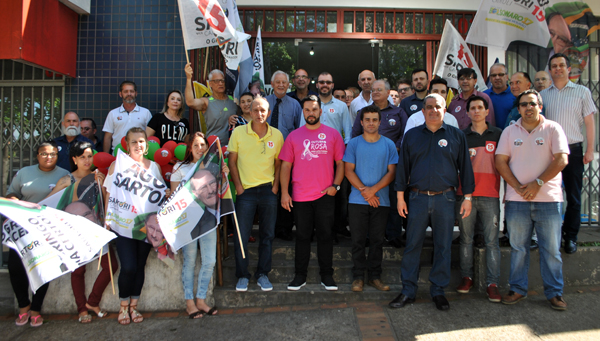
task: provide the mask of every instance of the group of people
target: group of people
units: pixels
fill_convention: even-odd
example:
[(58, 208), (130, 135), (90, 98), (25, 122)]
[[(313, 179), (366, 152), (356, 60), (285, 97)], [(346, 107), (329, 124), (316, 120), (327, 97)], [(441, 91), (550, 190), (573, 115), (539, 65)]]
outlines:
[[(107, 114), (103, 139), (96, 138), (96, 122), (67, 112), (62, 124), (64, 135), (40, 145), (37, 152), (38, 164), (19, 170), (8, 191), (7, 198), (36, 202), (92, 173), (92, 150), (111, 152), (125, 136), (129, 157), (160, 180), (161, 166), (143, 157), (148, 148), (148, 136), (188, 143), (184, 160), (175, 165), (170, 181), (173, 192), (188, 171), (208, 149), (206, 136), (215, 135), (228, 147), (230, 176), (236, 193), (236, 209), (240, 236), (235, 237), (236, 291), (247, 292), (251, 276), (247, 248), (256, 214), (259, 222), (258, 262), (254, 277), (263, 292), (274, 289), (267, 275), (271, 271), (273, 238), (293, 240), (292, 230), (295, 225), (295, 276), (286, 288), (299, 291), (306, 284), (312, 237), (316, 237), (320, 281), (325, 290), (338, 290), (333, 275), (333, 246), (339, 234), (352, 238), (353, 278), (351, 291), (361, 292), (366, 283), (381, 291), (391, 290), (381, 279), (383, 244), (406, 248), (401, 262), (402, 292), (389, 305), (395, 309), (415, 301), (421, 252), (427, 227), (433, 229), (434, 259), (429, 278), (431, 297), (440, 311), (450, 308), (443, 291), (449, 284), (452, 234), (456, 218), (460, 228), (460, 266), (462, 281), (456, 291), (467, 294), (473, 286), (473, 236), (480, 229), (486, 244), (488, 300), (512, 305), (527, 296), (529, 255), (532, 232), (537, 232), (544, 292), (553, 309), (564, 310), (568, 306), (562, 297), (561, 238), (567, 255), (577, 250), (583, 166), (593, 160), (595, 107), (589, 89), (569, 81), (570, 59), (559, 52), (550, 58), (547, 71), (539, 71), (533, 83), (526, 72), (517, 72), (509, 77), (505, 64), (494, 64), (490, 69), (491, 88), (483, 92), (476, 90), (477, 73), (467, 67), (457, 73), (461, 92), (449, 103), (445, 103), (451, 91), (443, 78), (431, 79), (425, 69), (412, 70), (411, 81), (400, 81), (395, 94), (386, 79), (377, 79), (371, 70), (363, 70), (358, 76), (359, 91), (336, 89), (332, 74), (323, 71), (317, 78), (316, 92), (310, 91), (308, 73), (300, 68), (293, 76), (294, 91), (289, 92), (290, 76), (281, 70), (272, 74), (273, 94), (263, 97), (248, 92), (240, 95), (239, 106), (226, 94), (224, 73), (213, 69), (207, 79), (213, 95), (194, 99), (191, 64), (186, 64), (185, 104), (203, 114), (206, 133), (192, 132), (183, 114), (184, 95), (176, 90), (168, 93), (162, 113), (154, 115), (136, 104), (136, 84), (125, 80), (118, 89), (124, 104)], [(182, 279), (187, 312), (191, 319), (218, 313), (216, 307), (209, 307), (205, 300), (216, 257), (216, 231), (185, 246)], [(145, 264), (152, 244), (120, 236), (115, 241), (121, 269), (118, 281), (121, 308), (118, 319), (122, 325), (144, 320), (136, 307), (143, 286)], [(42, 286), (29, 301), (27, 277), (17, 252), (9, 251), (9, 272), (20, 310), (16, 324), (41, 325), (40, 310), (48, 285)], [(81, 323), (90, 322), (89, 309), (101, 318), (107, 314), (99, 308), (100, 299), (110, 277), (105, 260), (91, 295), (85, 299), (82, 277), (86, 267), (72, 273), (72, 283)], [(505, 184), (506, 233), (511, 245), (510, 291), (502, 297), (499, 292), (500, 261), (499, 240), (501, 177)], [(95, 172), (107, 199), (112, 187), (113, 163), (106, 178)], [(203, 258), (194, 298), (194, 270), (198, 247)], [(567, 196), (567, 207), (563, 223), (561, 211), (563, 183)], [(112, 272), (119, 267), (113, 257)]]

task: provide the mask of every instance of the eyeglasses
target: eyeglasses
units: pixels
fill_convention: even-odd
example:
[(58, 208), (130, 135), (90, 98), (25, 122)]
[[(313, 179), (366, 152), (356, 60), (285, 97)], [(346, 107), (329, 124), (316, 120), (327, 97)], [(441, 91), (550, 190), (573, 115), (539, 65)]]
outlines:
[(398, 88), (398, 92), (407, 92), (411, 90), (411, 87), (406, 87), (402, 88)]
[(219, 84), (224, 84), (225, 82), (225, 80), (223, 79), (216, 79), (214, 80), (210, 80), (210, 82), (213, 82)]
[(535, 107), (539, 104), (535, 102), (520, 102), (519, 105), (522, 108), (527, 108), (529, 106)]
[(460, 76), (459, 81), (463, 82), (461, 81), (468, 81), (474, 79), (471, 75), (471, 77), (463, 77), (465, 76), (461, 77)]
[(48, 158), (53, 158), (57, 157), (58, 154), (56, 153), (47, 153), (43, 152), (45, 153), (41, 153), (37, 154), (45, 158), (50, 157)]
[(505, 76), (507, 74), (505, 73), (499, 73), (497, 74), (490, 74), (490, 78), (494, 78), (499, 77), (501, 78)]
[(305, 80), (309, 78), (308, 76), (304, 75), (298, 75), (293, 77), (295, 78), (293, 79), (303, 79)]
[(318, 81), (318, 84), (322, 84), (321, 85), (325, 84), (329, 85), (333, 84), (333, 81), (325, 81), (322, 80)]

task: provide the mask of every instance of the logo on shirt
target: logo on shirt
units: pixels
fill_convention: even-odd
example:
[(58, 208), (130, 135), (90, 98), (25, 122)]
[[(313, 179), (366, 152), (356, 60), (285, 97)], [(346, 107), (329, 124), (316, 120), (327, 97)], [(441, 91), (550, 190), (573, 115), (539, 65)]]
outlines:
[(460, 112), (462, 108), (460, 107), (462, 106), (457, 106), (455, 109), (455, 113), (456, 113)]
[(523, 140), (519, 138), (514, 141), (514, 145), (517, 146), (517, 147), (522, 145), (523, 144)]
[(61, 146), (58, 146), (58, 150), (59, 152), (63, 149), (62, 148)]
[(485, 147), (487, 152), (489, 153), (493, 153), (496, 147), (496, 143), (494, 142), (488, 142), (490, 141), (486, 142), (486, 147)]
[(414, 104), (410, 106), (410, 110), (413, 111), (417, 110), (417, 106), (418, 105)]
[(121, 116), (117, 116), (117, 120), (120, 121), (124, 118)]
[(326, 134), (324, 133), (320, 133), (318, 136), (319, 139), (322, 140), (326, 139)]
[(511, 120), (509, 123), (509, 126), (514, 124), (517, 122), (515, 120)]
[(438, 145), (441, 147), (447, 147), (448, 143), (447, 140), (443, 139), (441, 139), (438, 141)]
[(309, 161), (314, 158), (318, 158), (319, 156), (318, 154), (327, 154), (327, 146), (326, 141), (311, 141), (307, 139), (303, 141), (304, 150), (301, 155), (301, 159)]
[(396, 124), (396, 120), (394, 119), (389, 119), (389, 121), (388, 121), (390, 126), (395, 126)]
[(183, 122), (179, 122), (179, 126), (184, 127), (185, 127), (185, 124)]
[(544, 145), (544, 139), (541, 137), (539, 137), (535, 139), (535, 141), (536, 145), (540, 146)]
[(268, 147), (272, 149), (272, 147), (273, 149), (275, 145), (273, 141), (268, 141), (267, 144)]
[(476, 150), (477, 149), (471, 148), (470, 147), (469, 152), (470, 157), (475, 157), (477, 153)]
[(333, 109), (335, 108), (331, 108), (330, 107), (329, 112), (333, 114), (335, 110)]

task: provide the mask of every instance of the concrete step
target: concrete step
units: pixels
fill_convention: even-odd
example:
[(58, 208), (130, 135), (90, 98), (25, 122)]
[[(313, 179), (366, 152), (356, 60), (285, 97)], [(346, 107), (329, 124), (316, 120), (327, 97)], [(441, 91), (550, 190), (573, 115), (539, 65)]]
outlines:
[(215, 303), (218, 307), (226, 308), (229, 307), (248, 307), (282, 305), (300, 305), (364, 301), (391, 301), (400, 293), (401, 285), (391, 285), (391, 291), (379, 291), (372, 287), (365, 285), (363, 292), (352, 292), (349, 284), (338, 284), (338, 291), (327, 291), (318, 283), (309, 282), (306, 286), (297, 291), (291, 291), (287, 290), (287, 284), (281, 283), (275, 283), (272, 291), (264, 292), (252, 281), (247, 292), (238, 292), (226, 287), (215, 287), (214, 293)]

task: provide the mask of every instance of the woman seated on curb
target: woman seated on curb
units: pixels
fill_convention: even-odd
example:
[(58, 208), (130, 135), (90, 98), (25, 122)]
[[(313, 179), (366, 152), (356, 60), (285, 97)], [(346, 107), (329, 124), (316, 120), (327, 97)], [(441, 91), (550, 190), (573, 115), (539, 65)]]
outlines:
[[(93, 317), (87, 312), (92, 311), (100, 318), (107, 316), (107, 312), (100, 309), (99, 304), (103, 293), (110, 282), (111, 277), (108, 256), (104, 254), (101, 259), (102, 270), (97, 277), (88, 299), (86, 299), (85, 290), (85, 282), (86, 264), (80, 267), (71, 273), (71, 283), (79, 315), (79, 322), (84, 323), (90, 323)], [(81, 180), (92, 173), (93, 153), (91, 143), (87, 142), (78, 141), (71, 148), (69, 152), (71, 169), (72, 173), (60, 179), (53, 190), (49, 195), (50, 196)], [(100, 220), (86, 200), (85, 202), (81, 201), (75, 201), (65, 207), (65, 211), (72, 214), (80, 215), (101, 226), (103, 225)], [(114, 275), (118, 269), (118, 264), (116, 256), (111, 247), (107, 245), (109, 250), (112, 269)], [(96, 169), (95, 174), (98, 190), (105, 190), (102, 186), (104, 181), (105, 176)], [(95, 194), (98, 193), (94, 191), (89, 191)]]

